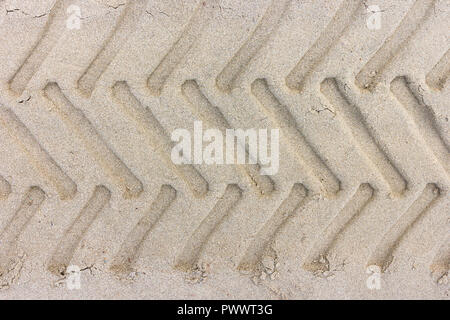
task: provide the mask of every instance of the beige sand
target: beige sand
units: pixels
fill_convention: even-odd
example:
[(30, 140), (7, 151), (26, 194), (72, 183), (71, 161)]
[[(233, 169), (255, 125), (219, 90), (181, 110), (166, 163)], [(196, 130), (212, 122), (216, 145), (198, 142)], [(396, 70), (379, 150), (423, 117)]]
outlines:
[[(0, 299), (35, 298), (60, 298), (319, 299), (449, 298), (450, 224), (449, 90), (450, 4), (447, 0), (249, 0), (128, 0), (4, 0), (0, 2), (0, 289)], [(259, 165), (174, 165), (171, 160), (171, 132), (179, 127), (191, 130), (198, 119), (208, 128), (280, 128), (280, 171), (274, 176), (260, 176)], [(81, 289), (69, 290), (66, 283), (68, 266), (80, 267)]]

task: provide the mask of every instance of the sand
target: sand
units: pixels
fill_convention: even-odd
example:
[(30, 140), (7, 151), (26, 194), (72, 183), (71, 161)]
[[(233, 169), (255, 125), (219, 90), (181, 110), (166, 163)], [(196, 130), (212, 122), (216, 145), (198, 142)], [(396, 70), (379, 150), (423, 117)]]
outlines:
[[(0, 299), (407, 299), (449, 299), (450, 228), (449, 85), (449, 1), (443, 0), (360, 1), (356, 0), (206, 0), (202, 1), (124, 0), (2, 0), (0, 8)], [(194, 121), (202, 121), (204, 129), (279, 129), (279, 171), (271, 176), (259, 175), (260, 164), (174, 164), (169, 156), (174, 144), (170, 138), (175, 129), (194, 130)]]

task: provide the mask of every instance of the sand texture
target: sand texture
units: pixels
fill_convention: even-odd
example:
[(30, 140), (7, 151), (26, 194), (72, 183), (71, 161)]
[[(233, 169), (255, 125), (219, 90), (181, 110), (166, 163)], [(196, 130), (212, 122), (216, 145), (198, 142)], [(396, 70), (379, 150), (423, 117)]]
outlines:
[[(0, 4), (0, 299), (36, 298), (41, 299), (177, 299), (449, 299), (450, 227), (450, 86), (447, 80), (450, 70), (450, 1), (441, 0), (4, 0)], [(180, 128), (193, 132), (195, 121), (202, 121), (204, 129), (279, 129), (279, 171), (273, 175), (260, 175), (261, 164), (173, 164), (171, 133)], [(67, 285), (70, 267), (79, 267), (80, 289), (70, 291)]]

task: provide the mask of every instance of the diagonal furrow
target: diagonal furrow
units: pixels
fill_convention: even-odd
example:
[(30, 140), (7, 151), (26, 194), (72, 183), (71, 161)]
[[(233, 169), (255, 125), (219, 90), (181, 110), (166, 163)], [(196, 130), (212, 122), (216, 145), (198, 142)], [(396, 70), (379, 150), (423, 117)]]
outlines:
[(171, 159), (171, 154), (174, 144), (160, 123), (151, 112), (149, 108), (145, 107), (134, 95), (131, 91), (127, 83), (123, 82), (117, 82), (113, 88), (113, 94), (118, 103), (121, 107), (123, 111), (129, 118), (135, 122), (144, 133), (154, 150), (158, 152), (160, 156), (166, 163), (169, 167), (173, 169), (176, 173), (189, 187), (196, 197), (203, 197), (208, 191), (208, 184), (201, 174), (197, 171), (193, 165), (175, 165)]
[[(157, 96), (159, 96), (167, 80), (181, 61), (188, 53), (202, 33), (210, 18), (210, 11), (207, 7), (206, 2), (201, 1), (192, 17), (178, 39), (170, 49), (159, 64), (151, 74), (147, 80), (147, 84), (151, 94)], [(211, 6), (216, 1), (210, 1)]]
[(62, 34), (61, 27), (65, 20), (63, 19), (65, 12), (64, 12), (67, 0), (57, 0), (49, 13), (49, 17), (41, 34), (41, 36), (23, 63), (16, 72), (9, 82), (9, 87), (14, 93), (18, 95), (22, 94), (31, 79), (38, 70), (46, 58), (58, 41)]
[(409, 42), (414, 35), (432, 12), (436, 0), (417, 0), (415, 2), (394, 32), (383, 44), (356, 76), (355, 83), (359, 88), (373, 91), (378, 83), (382, 80), (382, 77), (385, 70), (399, 53)]
[(391, 91), (412, 119), (419, 134), (425, 142), (426, 149), (430, 151), (430, 155), (435, 158), (442, 167), (447, 177), (447, 180), (450, 180), (450, 157), (449, 148), (445, 145), (444, 141), (439, 132), (436, 123), (435, 117), (431, 108), (425, 105), (423, 101), (419, 98), (418, 93), (413, 90), (410, 84), (405, 77), (396, 77), (391, 84)]
[(251, 90), (253, 94), (260, 103), (265, 114), (271, 118), (273, 122), (277, 124), (280, 128), (282, 133), (291, 146), (292, 150), (295, 150), (295, 154), (300, 163), (310, 176), (315, 179), (324, 191), (325, 196), (332, 197), (336, 195), (340, 189), (340, 182), (323, 161), (312, 148), (298, 128), (296, 121), (285, 105), (284, 107), (277, 98), (271, 91), (265, 79), (257, 79), (252, 83)]
[(19, 208), (13, 217), (8, 223), (0, 235), (0, 276), (4, 275), (13, 269), (17, 262), (17, 241), (29, 222), (39, 209), (45, 198), (45, 193), (38, 187), (31, 187), (25, 195)]
[(261, 262), (262, 258), (266, 251), (279, 233), (287, 223), (289, 219), (293, 217), (301, 206), (303, 206), (306, 202), (308, 192), (302, 184), (294, 184), (289, 195), (281, 204), (275, 212), (259, 231), (247, 249), (238, 267), (241, 270), (256, 270)]
[(94, 191), (91, 197), (66, 232), (59, 242), (57, 247), (48, 264), (48, 270), (57, 275), (64, 275), (80, 242), (90, 227), (104, 207), (109, 203), (111, 195), (110, 191), (105, 186), (97, 186)]
[(427, 75), (426, 78), (426, 82), (428, 86), (434, 89), (439, 91), (443, 89), (447, 81), (448, 77), (450, 73), (450, 50), (449, 49), (439, 61)]
[(118, 252), (114, 258), (110, 269), (117, 273), (128, 273), (133, 270), (133, 266), (138, 258), (141, 250), (142, 245), (147, 238), (152, 229), (176, 198), (176, 190), (169, 185), (163, 185), (157, 197), (146, 214), (139, 221), (128, 235), (125, 241), (121, 246)]
[(59, 115), (62, 119), (74, 132), (83, 142), (89, 151), (99, 164), (111, 177), (119, 186), (123, 191), (123, 198), (129, 198), (137, 197), (143, 192), (143, 185), (130, 170), (106, 143), (103, 138), (94, 127), (90, 121), (81, 110), (75, 107), (67, 98), (56, 83), (49, 83), (44, 90), (44, 92), (48, 99), (53, 102)]
[(369, 184), (361, 184), (350, 200), (345, 204), (344, 208), (340, 211), (323, 231), (319, 233), (319, 236), (316, 241), (310, 249), (303, 265), (306, 270), (314, 272), (319, 271), (324, 272), (329, 270), (329, 262), (327, 258), (328, 253), (333, 249), (342, 236), (344, 232), (361, 214), (368, 203), (372, 200), (374, 191)]
[(72, 180), (58, 165), (48, 153), (39, 143), (30, 131), (10, 109), (0, 107), (0, 122), (8, 131), (10, 135), (14, 140), (22, 149), (28, 157), (30, 161), (41, 175), (56, 189), (61, 200), (65, 200), (72, 199), (75, 195), (77, 191), (77, 186)]
[(432, 273), (436, 274), (439, 276), (441, 276), (447, 273), (450, 269), (450, 236), (447, 235), (447, 236), (444, 240), (433, 259), (430, 268)]
[[(200, 89), (196, 81), (194, 80), (187, 80), (182, 86), (182, 91), (184, 95), (190, 103), (191, 106), (194, 113), (204, 121), (207, 122), (210, 126), (218, 129), (225, 133), (226, 130), (232, 128), (221, 111), (209, 101)], [(242, 172), (246, 177), (250, 179), (252, 183), (259, 191), (261, 195), (269, 195), (274, 189), (273, 181), (268, 176), (262, 175), (260, 173), (261, 168), (259, 164), (246, 164), (244, 165), (239, 165), (240, 172)], [(246, 159), (248, 155), (248, 151), (246, 148)]]
[(242, 197), (242, 191), (236, 184), (229, 184), (226, 188), (224, 193), (204, 220), (200, 224), (189, 238), (180, 255), (177, 261), (176, 268), (186, 271), (192, 270), (196, 265), (206, 245), (213, 234), (231, 212)]
[(323, 61), (330, 50), (339, 40), (346, 29), (353, 20), (355, 15), (361, 4), (361, 0), (344, 0), (332, 19), (328, 24), (325, 30), (321, 33), (319, 37), (313, 45), (305, 54), (285, 79), (286, 84), (290, 89), (301, 91), (307, 78), (313, 73), (315, 68)]
[(337, 115), (344, 128), (352, 138), (354, 142), (358, 147), (361, 153), (365, 156), (367, 161), (371, 166), (383, 179), (388, 185), (393, 196), (398, 196), (403, 194), (406, 188), (406, 181), (381, 149), (369, 131), (368, 127), (361, 113), (357, 107), (352, 104), (339, 87), (335, 78), (327, 78), (321, 84), (321, 92), (337, 110)]
[(89, 66), (85, 71), (78, 81), (78, 88), (85, 96), (90, 97), (95, 88), (97, 82), (102, 75), (111, 63), (121, 48), (122, 44), (126, 42), (130, 37), (135, 28), (140, 16), (145, 10), (148, 0), (128, 0), (128, 2), (122, 13), (116, 26), (105, 42), (103, 46)]
[(421, 222), (422, 218), (432, 206), (440, 196), (440, 189), (434, 184), (428, 183), (419, 196), (407, 210), (388, 231), (372, 253), (367, 265), (370, 266), (375, 265), (381, 268), (384, 272), (389, 266), (393, 260), (395, 251), (399, 247), (407, 233), (411, 230), (413, 226)]
[(272, 0), (272, 3), (266, 11), (263, 17), (249, 38), (243, 45), (217, 77), (216, 82), (217, 87), (221, 90), (229, 93), (234, 88), (239, 77), (257, 53), (265, 44), (278, 25), (284, 13), (287, 9), (291, 1), (292, 0)]

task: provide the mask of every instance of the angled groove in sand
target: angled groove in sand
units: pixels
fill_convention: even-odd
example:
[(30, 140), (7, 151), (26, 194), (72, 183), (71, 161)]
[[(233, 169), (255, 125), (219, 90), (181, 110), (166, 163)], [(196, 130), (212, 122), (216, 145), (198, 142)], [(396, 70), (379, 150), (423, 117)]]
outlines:
[(430, 265), (431, 272), (444, 273), (448, 272), (450, 269), (450, 235), (445, 238), (443, 243), (442, 243), (433, 259), (431, 266)]
[(242, 191), (236, 184), (229, 184), (226, 188), (224, 193), (204, 220), (200, 224), (189, 238), (183, 250), (177, 260), (176, 268), (184, 270), (190, 270), (195, 267), (200, 257), (205, 246), (213, 234), (236, 205), (242, 197)]
[(344, 0), (332, 19), (328, 24), (325, 30), (321, 33), (319, 37), (313, 45), (304, 55), (294, 68), (285, 79), (286, 84), (290, 89), (301, 91), (304, 85), (305, 80), (311, 75), (316, 67), (323, 61), (330, 50), (339, 40), (343, 33), (353, 20), (356, 12), (361, 5), (361, 1), (357, 0)]
[(163, 185), (159, 193), (146, 214), (142, 217), (129, 234), (114, 258), (110, 269), (118, 273), (124, 273), (132, 271), (132, 267), (138, 258), (142, 245), (154, 226), (176, 198), (176, 190), (169, 185)]
[(64, 16), (65, 0), (57, 0), (51, 10), (47, 21), (39, 39), (23, 63), (16, 72), (9, 82), (9, 88), (15, 93), (19, 95), (24, 91), (27, 85), (33, 76), (38, 70), (43, 62), (57, 42), (64, 30), (58, 30), (55, 26), (57, 21), (56, 17), (60, 17), (61, 22), (65, 22)]
[(340, 182), (323, 161), (312, 148), (298, 128), (296, 121), (286, 106), (282, 105), (275, 95), (271, 91), (265, 79), (257, 79), (252, 83), (251, 90), (253, 94), (257, 99), (261, 105), (264, 112), (281, 130), (287, 141), (289, 141), (299, 161), (308, 174), (320, 184), (326, 196), (331, 197), (340, 191)]
[(439, 61), (427, 75), (426, 78), (426, 82), (428, 86), (436, 90), (442, 90), (444, 87), (450, 73), (450, 50), (449, 49)]
[(135, 28), (141, 14), (145, 11), (147, 0), (129, 0), (125, 8), (124, 8), (114, 29), (111, 33), (101, 49), (88, 67), (78, 81), (78, 88), (85, 96), (89, 97), (94, 90), (97, 82), (113, 60), (121, 48), (121, 47), (131, 35)]
[(147, 83), (149, 90), (152, 95), (159, 96), (167, 80), (183, 58), (187, 55), (191, 48), (202, 33), (205, 25), (209, 18), (208, 15), (209, 11), (206, 7), (206, 2), (201, 1), (187, 25), (182, 32), (180, 36), (148, 78)]
[(56, 249), (51, 258), (47, 269), (51, 272), (59, 275), (64, 273), (67, 267), (68, 267), (76, 249), (86, 233), (103, 208), (109, 203), (111, 195), (110, 191), (105, 186), (97, 186), (94, 191), (91, 197), (68, 229), (60, 240)]
[(16, 255), (16, 245), (19, 238), (33, 216), (36, 214), (45, 198), (45, 193), (38, 187), (31, 187), (22, 199), (21, 205), (0, 235), (0, 276), (9, 270), (10, 266)]
[(351, 103), (339, 86), (335, 78), (327, 78), (321, 84), (321, 92), (337, 110), (337, 115), (341, 122), (354, 140), (354, 142), (366, 157), (370, 165), (382, 176), (384, 181), (388, 184), (392, 195), (398, 196), (404, 193), (407, 183), (398, 170), (391, 162), (386, 155), (381, 149), (369, 131), (367, 124), (359, 109)]
[(391, 84), (391, 91), (412, 119), (420, 135), (426, 143), (426, 147), (445, 171), (448, 179), (450, 178), (450, 155), (449, 150), (439, 132), (433, 115), (433, 111), (430, 107), (426, 106), (420, 98), (417, 92), (413, 90), (405, 77), (396, 77)]
[(328, 271), (329, 268), (326, 257), (328, 253), (332, 250), (341, 237), (343, 233), (352, 222), (359, 217), (366, 206), (372, 200), (374, 191), (369, 184), (361, 184), (349, 201), (345, 205), (343, 209), (339, 212), (323, 231), (319, 233), (316, 241), (310, 249), (303, 265), (303, 268), (310, 271)]
[(271, 4), (267, 9), (263, 17), (251, 35), (243, 45), (217, 77), (216, 80), (216, 84), (219, 89), (225, 92), (230, 92), (235, 86), (236, 81), (259, 50), (263, 47), (277, 27), (284, 13), (287, 9), (291, 1), (292, 0), (272, 0)]
[(392, 35), (389, 37), (356, 76), (355, 82), (358, 87), (362, 89), (366, 89), (372, 91), (381, 80), (384, 72), (387, 67), (394, 59), (398, 54), (408, 43), (424, 22), (432, 12), (432, 8), (434, 7), (435, 0), (416, 0)]
[(413, 226), (417, 224), (439, 197), (440, 193), (439, 188), (434, 184), (428, 183), (420, 195), (387, 232), (372, 253), (367, 266), (374, 265), (380, 267), (384, 272), (393, 260), (393, 255), (405, 236)]
[(99, 164), (111, 177), (120, 187), (123, 191), (123, 198), (129, 198), (138, 197), (143, 190), (143, 185), (122, 161), (110, 148), (82, 111), (74, 106), (67, 98), (56, 83), (49, 83), (44, 90), (44, 92), (48, 99), (53, 102), (54, 106), (59, 115), (63, 120), (83, 142), (89, 151)]
[(7, 198), (11, 192), (11, 186), (9, 182), (2, 176), (0, 176), (0, 200), (3, 199)]
[(158, 152), (161, 158), (165, 160), (166, 164), (174, 170), (190, 188), (196, 197), (204, 196), (208, 190), (208, 184), (198, 171), (191, 165), (175, 165), (171, 159), (171, 151), (174, 144), (162, 126), (152, 113), (149, 108), (145, 107), (134, 95), (126, 82), (117, 82), (113, 88), (113, 94), (125, 114), (136, 123), (146, 136), (154, 150)]
[(247, 249), (238, 267), (241, 270), (251, 270), (257, 267), (257, 266), (265, 252), (265, 251), (290, 218), (294, 216), (296, 211), (306, 202), (308, 190), (301, 184), (296, 183), (292, 188), (288, 196), (283, 201), (275, 212), (259, 231)]
[(58, 165), (48, 153), (39, 143), (33, 135), (28, 129), (14, 113), (14, 112), (7, 108), (0, 108), (0, 124), (6, 128), (13, 139), (20, 146), (36, 169), (57, 191), (61, 200), (65, 200), (73, 198), (77, 191), (77, 186), (72, 180)]
[[(231, 129), (230, 125), (219, 108), (213, 105), (212, 104), (203, 93), (195, 80), (186, 80), (182, 86), (182, 92), (189, 102), (195, 114), (212, 127), (221, 130), (224, 134), (227, 129)], [(245, 164), (243, 165), (239, 165), (240, 172), (242, 172), (245, 176), (251, 180), (253, 185), (257, 188), (262, 195), (269, 195), (274, 189), (273, 181), (268, 176), (260, 174), (260, 164)], [(248, 150), (246, 150), (246, 159), (248, 156)]]

